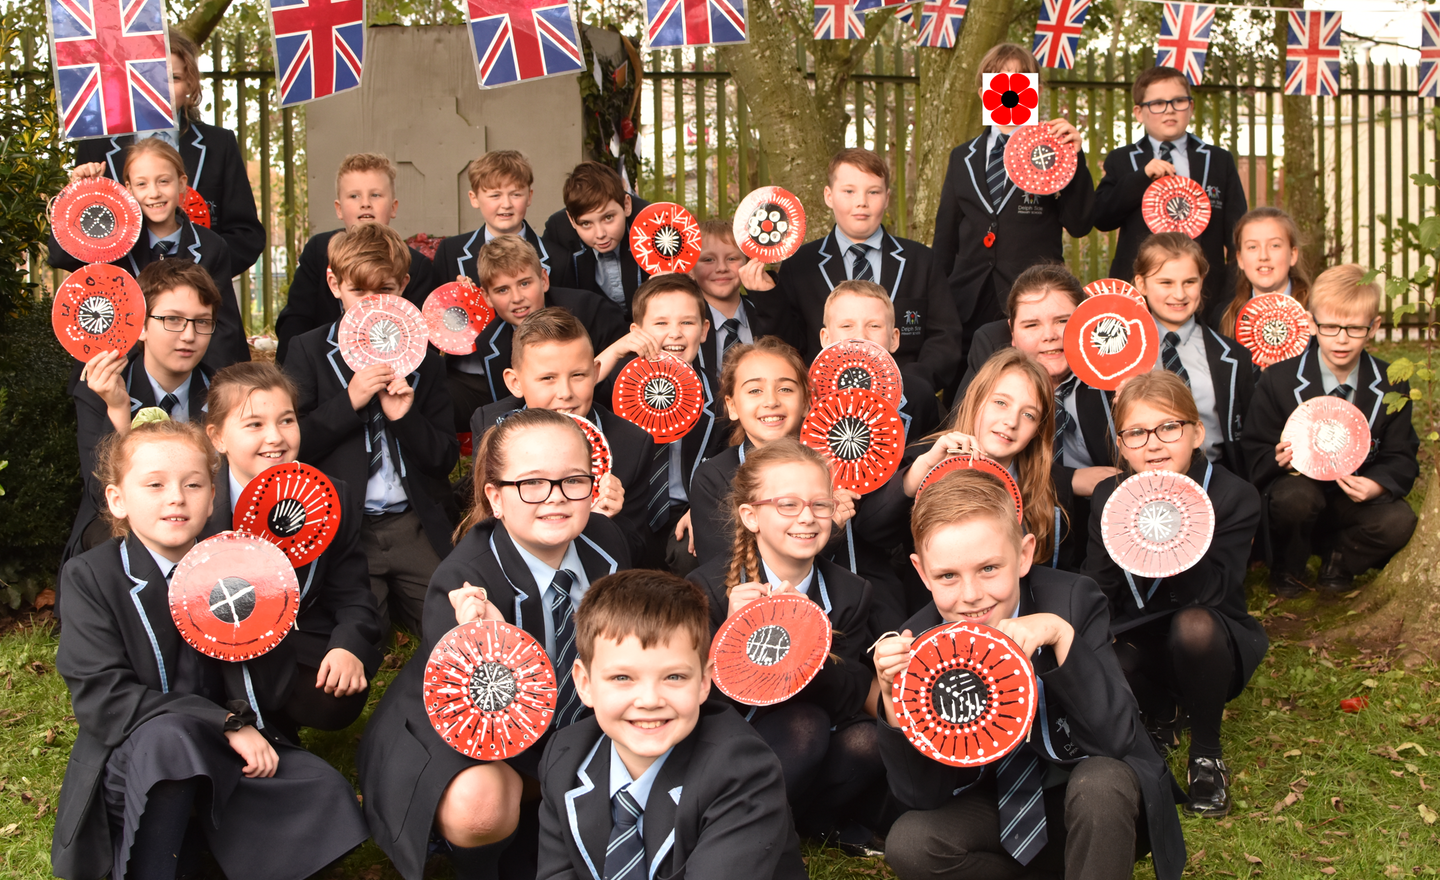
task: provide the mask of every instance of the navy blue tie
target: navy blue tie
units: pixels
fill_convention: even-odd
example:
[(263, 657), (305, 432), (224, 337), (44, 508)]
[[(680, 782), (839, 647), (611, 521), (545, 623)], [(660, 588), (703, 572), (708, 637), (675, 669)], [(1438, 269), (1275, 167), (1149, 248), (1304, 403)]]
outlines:
[(159, 404), (160, 408), (168, 415), (172, 414), (174, 409), (179, 403), (178, 397), (172, 393), (166, 393), (161, 400)]
[(367, 407), (367, 438), (370, 450), (367, 473), (367, 477), (374, 477), (381, 469), (383, 463), (385, 418), (383, 411), (378, 401), (372, 400)]
[(1329, 393), (1329, 396), (1340, 398), (1348, 401), (1353, 390), (1352, 386), (1342, 383)]
[(1053, 461), (1057, 463), (1061, 462), (1063, 458), (1065, 436), (1075, 431), (1076, 427), (1075, 420), (1065, 408), (1065, 403), (1074, 392), (1078, 378), (1072, 375), (1069, 379), (1059, 385), (1054, 392), (1056, 425), (1054, 438)]
[(873, 271), (868, 256), (870, 249), (868, 245), (861, 243), (850, 245), (848, 252), (851, 258), (852, 266), (851, 280), (860, 281), (874, 281)]
[(1178, 353), (1178, 347), (1181, 339), (1176, 331), (1170, 331), (1165, 334), (1162, 344), (1162, 364), (1164, 368), (1180, 377), (1188, 387), (1190, 383), (1190, 379)]
[(1160, 143), (1159, 158), (1163, 161), (1174, 163), (1172, 158), (1175, 148), (1174, 144), (1168, 141)]
[(651, 478), (649, 479), (647, 507), (648, 522), (652, 531), (659, 532), (666, 526), (670, 507), (670, 445), (666, 444), (655, 444)]
[(1004, 149), (1009, 137), (1005, 134), (998, 134), (989, 154), (987, 164), (987, 184), (994, 212), (998, 214), (1001, 205), (1009, 186), (1008, 176), (1004, 164)]
[(637, 824), (644, 811), (628, 790), (628, 783), (611, 797), (612, 828), (608, 842), (604, 864), (604, 880), (644, 880), (646, 873), (644, 841)]
[(577, 655), (573, 617), (573, 605), (570, 593), (575, 578), (569, 571), (558, 570), (552, 582), (548, 610), (551, 618), (555, 649), (552, 658), (558, 684), (557, 707), (554, 727), (558, 729), (572, 723), (587, 709), (576, 693), (572, 676), (573, 665)]
[(721, 329), (725, 334), (725, 339), (722, 346), (721, 357), (722, 366), (723, 365), (724, 355), (734, 345), (740, 342), (739, 334), (740, 326), (740, 322), (738, 318), (730, 318), (721, 323)]
[(169, 255), (175, 243), (167, 240), (162, 240), (156, 242), (152, 249), (153, 260), (158, 261), (166, 259)]
[(1002, 844), (1007, 852), (1022, 865), (1027, 865), (1048, 842), (1043, 788), (1044, 770), (1038, 758), (1029, 747), (1022, 745), (999, 762), (996, 773), (999, 819)]

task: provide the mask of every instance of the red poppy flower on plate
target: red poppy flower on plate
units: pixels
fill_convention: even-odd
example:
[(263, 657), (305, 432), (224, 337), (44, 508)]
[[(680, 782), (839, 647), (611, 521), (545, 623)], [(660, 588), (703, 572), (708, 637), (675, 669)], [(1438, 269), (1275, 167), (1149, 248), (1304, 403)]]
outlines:
[(1023, 125), (1030, 121), (1038, 104), (1038, 75), (1018, 73), (987, 74), (982, 100), (986, 125)]

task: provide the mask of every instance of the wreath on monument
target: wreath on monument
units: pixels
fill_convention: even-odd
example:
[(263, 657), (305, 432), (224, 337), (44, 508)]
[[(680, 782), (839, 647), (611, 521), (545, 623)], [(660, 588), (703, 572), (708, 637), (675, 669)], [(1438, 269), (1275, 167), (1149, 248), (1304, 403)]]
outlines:
[(609, 59), (595, 53), (587, 34), (588, 28), (581, 28), (581, 41), (585, 57), (586, 69), (577, 75), (586, 119), (585, 144), (587, 152), (620, 171), (623, 162), (623, 174), (633, 187), (638, 179), (640, 162), (637, 152), (638, 130), (634, 120), (640, 96), (640, 59), (634, 45), (623, 33), (619, 35), (626, 58), (617, 65)]

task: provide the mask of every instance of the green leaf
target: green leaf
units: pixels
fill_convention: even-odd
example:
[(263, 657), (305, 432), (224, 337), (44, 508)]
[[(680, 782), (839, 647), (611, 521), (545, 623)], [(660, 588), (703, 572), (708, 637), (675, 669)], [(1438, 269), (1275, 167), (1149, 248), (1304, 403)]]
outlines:
[(1422, 246), (1427, 249), (1432, 249), (1440, 244), (1440, 217), (1432, 216), (1422, 221), (1419, 225), (1419, 239)]
[(1409, 401), (1409, 398), (1398, 393), (1399, 392), (1390, 391), (1385, 394), (1384, 401), (1387, 407), (1387, 414), (1393, 414), (1401, 411)]
[[(1410, 291), (1410, 281), (1402, 276), (1394, 276), (1387, 278), (1385, 285), (1386, 296), (1392, 301), (1405, 296)], [(1372, 270), (1367, 277), (1377, 274), (1376, 270)], [(1370, 283), (1368, 280), (1361, 283)]]
[(1408, 358), (1400, 357), (1391, 363), (1387, 371), (1387, 379), (1392, 384), (1410, 380), (1415, 371), (1416, 364)]
[(1392, 320), (1397, 320), (1407, 314), (1414, 314), (1418, 312), (1418, 304), (1413, 302), (1402, 303), (1392, 306)]
[(1423, 400), (1425, 395), (1423, 390), (1419, 388), (1411, 388), (1409, 395), (1410, 399), (1416, 401)]
[(1440, 186), (1440, 183), (1431, 174), (1420, 172), (1411, 175), (1411, 179), (1419, 186)]
[(1433, 441), (1440, 440), (1440, 432), (1431, 431), (1426, 436), (1427, 441)]

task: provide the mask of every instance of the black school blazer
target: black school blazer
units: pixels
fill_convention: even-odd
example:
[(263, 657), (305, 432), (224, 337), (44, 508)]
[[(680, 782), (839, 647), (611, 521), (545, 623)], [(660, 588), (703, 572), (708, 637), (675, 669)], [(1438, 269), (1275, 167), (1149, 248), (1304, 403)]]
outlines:
[[(1003, 314), (1005, 298), (1016, 277), (1028, 267), (1046, 260), (1064, 261), (1062, 229), (1076, 239), (1090, 234), (1094, 196), (1093, 183), (1083, 151), (1078, 155), (1075, 176), (1058, 194), (1042, 196), (1028, 194), (1011, 184), (998, 207), (992, 203), (986, 176), (988, 157), (985, 147), (989, 128), (977, 137), (952, 149), (937, 210), (933, 240), (936, 265), (947, 278), (959, 321), (968, 323), (977, 312), (980, 297), (993, 274), (993, 293), (999, 300), (994, 312)], [(992, 248), (984, 245), (985, 235), (993, 230), (995, 237)], [(979, 309), (981, 315), (991, 310)]]
[[(1042, 761), (1066, 767), (1092, 755), (1124, 760), (1135, 771), (1140, 783), (1157, 876), (1162, 880), (1178, 879), (1186, 861), (1184, 839), (1175, 806), (1184, 797), (1157, 747), (1143, 726), (1136, 703), (1113, 651), (1106, 601), (1097, 585), (1089, 578), (1034, 565), (1020, 582), (1019, 615), (1052, 612), (1070, 623), (1076, 632), (1065, 664), (1057, 666), (1053, 650), (1043, 647), (1031, 658), (1045, 693), (1028, 744)], [(921, 753), (882, 715), (878, 721), (880, 751), (892, 792), (899, 801), (914, 809), (936, 810), (980, 780), (986, 768), (961, 768), (940, 764)], [(904, 625), (917, 636), (945, 623), (932, 601)]]
[[(746, 877), (750, 880), (804, 880), (807, 876), (786, 799), (780, 763), (758, 734), (729, 707), (703, 704), (695, 729), (675, 746), (658, 773), (646, 804), (643, 827), (644, 851), (649, 860), (644, 876), (693, 880)], [(601, 880), (611, 828), (610, 787), (611, 742), (592, 716), (559, 731), (546, 749), (541, 770), (540, 844), (537, 880)]]
[[(444, 238), (438, 245), (432, 263), (431, 290), (452, 282), (459, 276), (467, 276), (478, 285), (479, 281), (477, 267), (479, 253), (487, 241), (485, 237), (485, 226), (475, 230)], [(520, 234), (535, 250), (546, 273), (551, 271), (551, 253), (546, 243), (527, 222), (522, 221), (523, 228)]]
[[(183, 129), (178, 133), (179, 148), (189, 185), (197, 191), (206, 202), (210, 212), (210, 229), (224, 239), (229, 249), (232, 275), (245, 274), (255, 265), (266, 244), (265, 230), (259, 218), (254, 195), (235, 134), (230, 130), (198, 121), (181, 118)], [(76, 150), (78, 163), (100, 162), (105, 165), (105, 176), (118, 181), (122, 176), (126, 150), (134, 141), (133, 134), (80, 141)]]
[[(453, 428), (453, 411), (444, 376), (444, 367), (435, 349), (428, 349), (418, 369), (406, 378), (416, 394), (410, 410), (399, 420), (386, 422), (385, 434), (391, 457), (399, 472), (411, 509), (416, 512), (437, 555), (443, 559), (451, 550), (451, 532), (456, 517), (447, 480), (459, 457), (459, 443)], [(285, 370), (299, 388), (298, 407), (302, 439), (299, 460), (315, 466), (331, 478), (356, 487), (362, 498), (368, 479), (369, 454), (364, 412), (352, 409), (347, 390), (354, 373), (342, 357), (336, 341), (338, 321), (299, 336)]]

